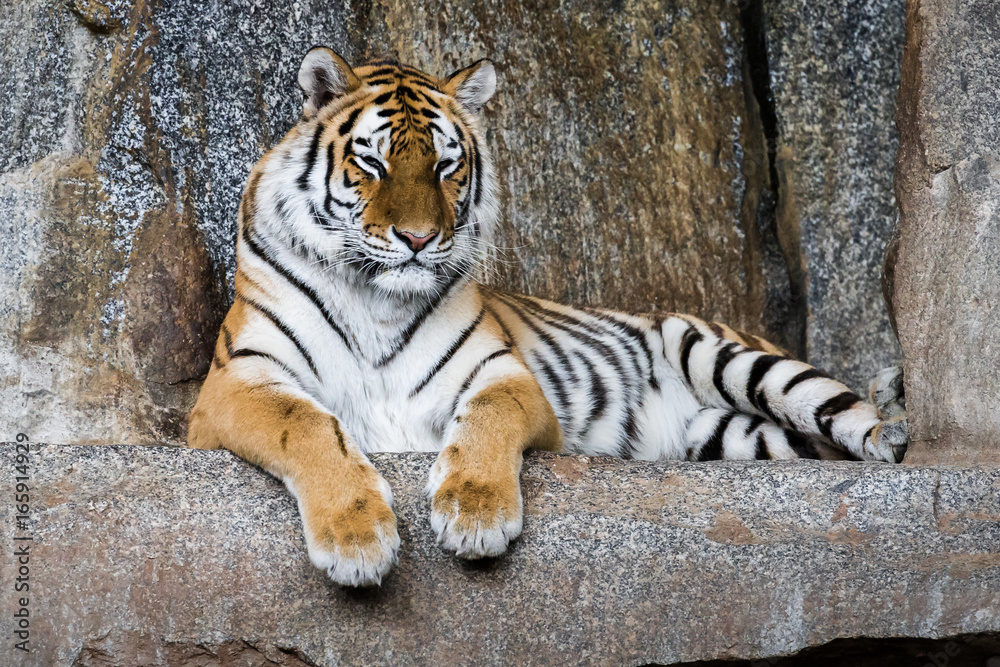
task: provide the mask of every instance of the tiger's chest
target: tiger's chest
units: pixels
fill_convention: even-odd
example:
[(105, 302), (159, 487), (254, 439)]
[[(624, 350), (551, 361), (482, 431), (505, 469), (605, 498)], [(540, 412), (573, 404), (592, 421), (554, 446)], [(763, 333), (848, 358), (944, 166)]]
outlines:
[(331, 406), (345, 424), (361, 450), (366, 453), (377, 452), (434, 452), (443, 448), (444, 430), (435, 425), (428, 417), (425, 408), (409, 397), (402, 381), (391, 376), (363, 372), (339, 385), (336, 392), (338, 396)]
[(340, 412), (351, 433), (363, 452), (437, 452), (443, 447), (443, 433), (421, 414), (414, 402), (391, 391), (376, 387), (365, 387), (362, 392), (357, 392)]

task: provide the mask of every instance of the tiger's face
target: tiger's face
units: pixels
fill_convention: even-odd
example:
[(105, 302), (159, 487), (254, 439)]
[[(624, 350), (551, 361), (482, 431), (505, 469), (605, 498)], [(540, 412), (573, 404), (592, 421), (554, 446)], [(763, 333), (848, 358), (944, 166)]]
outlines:
[(496, 214), (492, 168), (480, 131), (478, 113), (495, 90), (496, 78), (492, 64), (482, 60), (441, 80), (393, 61), (376, 61), (354, 69), (328, 48), (313, 48), (304, 59), (298, 77), (306, 98), (298, 135), (303, 167), (296, 184), (309, 201), (313, 216), (329, 237), (324, 242), (312, 244), (325, 261), (384, 293), (403, 295), (435, 293), (458, 277), (472, 273), (490, 249)]

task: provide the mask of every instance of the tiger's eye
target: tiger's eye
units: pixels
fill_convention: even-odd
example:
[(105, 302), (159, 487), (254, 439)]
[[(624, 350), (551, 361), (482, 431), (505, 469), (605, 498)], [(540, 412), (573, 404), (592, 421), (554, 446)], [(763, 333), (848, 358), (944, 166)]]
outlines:
[(384, 166), (381, 162), (374, 158), (370, 156), (361, 156), (361, 159), (367, 164), (376, 169), (379, 178), (384, 178), (386, 171)]
[(440, 179), (443, 172), (454, 163), (453, 159), (448, 158), (440, 161), (436, 167), (436, 176)]

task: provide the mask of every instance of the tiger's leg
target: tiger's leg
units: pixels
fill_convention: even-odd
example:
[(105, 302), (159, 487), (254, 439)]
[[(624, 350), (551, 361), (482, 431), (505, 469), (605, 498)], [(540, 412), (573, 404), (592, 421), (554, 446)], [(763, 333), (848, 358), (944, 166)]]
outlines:
[(337, 418), (299, 390), (274, 377), (258, 374), (252, 379), (238, 377), (232, 368), (254, 364), (262, 370), (272, 362), (260, 357), (231, 358), (221, 370), (214, 363), (190, 418), (189, 445), (200, 449), (225, 448), (282, 479), (297, 501), (311, 561), (339, 584), (354, 586), (379, 584), (395, 561), (399, 544), (395, 514), (391, 511), (392, 495), (388, 485), (346, 434)]
[(536, 380), (525, 369), (520, 375), (500, 379), (475, 393), (457, 413), (448, 442), (432, 468), (426, 492), (431, 502), (431, 523), (439, 543), (447, 550), (469, 559), (497, 556), (504, 552), (508, 543), (520, 534), (522, 526), (522, 502), (519, 480), (523, 451), (530, 447), (557, 451), (561, 448), (562, 434), (555, 415)]
[(906, 419), (886, 421), (880, 418), (876, 406), (863, 400), (844, 385), (809, 365), (783, 356), (772, 346), (756, 338), (742, 336), (725, 327), (686, 316), (671, 316), (662, 323), (665, 359), (677, 370), (702, 406), (730, 409), (741, 413), (760, 416), (790, 432), (821, 439), (857, 458), (895, 462), (901, 461), (907, 445)]

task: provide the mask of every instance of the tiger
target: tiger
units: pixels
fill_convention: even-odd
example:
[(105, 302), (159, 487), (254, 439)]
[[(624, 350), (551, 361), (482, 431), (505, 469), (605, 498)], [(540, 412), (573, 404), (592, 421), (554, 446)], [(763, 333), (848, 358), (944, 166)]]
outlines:
[(522, 531), (522, 497), (518, 479), (527, 449), (641, 460), (682, 459), (690, 461), (843, 458), (899, 463), (907, 449), (907, 425), (898, 370), (883, 371), (867, 401), (817, 368), (795, 359), (763, 338), (687, 314), (638, 315), (599, 308), (576, 308), (488, 286), (478, 278), (495, 253), (499, 210), (493, 158), (484, 138), (482, 110), (497, 88), (496, 68), (484, 58), (441, 79), (390, 58), (373, 60), (355, 68), (328, 47), (313, 47), (304, 57), (296, 77), (304, 95), (298, 123), (252, 167), (238, 210), (234, 301), (221, 326), (208, 373), (189, 420), (188, 445), (202, 449), (227, 449), (282, 480), (297, 504), (309, 559), (335, 582), (348, 587), (379, 585), (397, 561), (400, 542), (391, 489), (366, 456), (373, 452), (437, 452), (424, 490), (430, 505), (430, 526), (441, 548), (463, 559), (497, 558)]

